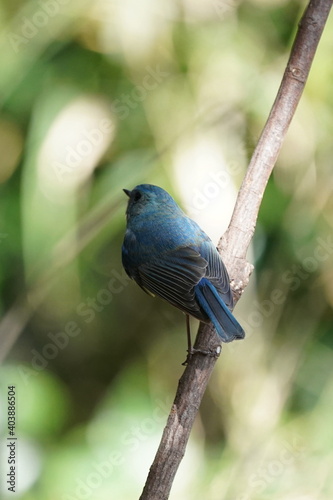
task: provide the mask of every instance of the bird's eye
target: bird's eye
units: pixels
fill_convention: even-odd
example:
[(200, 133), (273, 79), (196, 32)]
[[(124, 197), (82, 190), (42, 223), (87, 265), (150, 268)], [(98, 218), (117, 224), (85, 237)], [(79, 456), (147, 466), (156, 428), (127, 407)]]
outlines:
[(137, 192), (135, 192), (133, 199), (135, 202), (136, 202), (141, 199), (142, 195), (138, 190)]

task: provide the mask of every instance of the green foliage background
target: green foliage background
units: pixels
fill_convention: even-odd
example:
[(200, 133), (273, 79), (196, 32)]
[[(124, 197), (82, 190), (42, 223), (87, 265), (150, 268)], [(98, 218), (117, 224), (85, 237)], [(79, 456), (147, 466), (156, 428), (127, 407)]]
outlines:
[[(0, 5), (1, 49), (0, 91), (2, 110), (0, 121), (0, 263), (1, 354), (9, 353), (0, 370), (1, 384), (1, 416), (6, 415), (7, 385), (17, 385), (18, 491), (14, 497), (24, 500), (125, 499), (138, 498), (159, 441), (182, 368), (186, 345), (183, 315), (157, 299), (153, 300), (125, 278), (121, 267), (120, 250), (124, 231), (126, 200), (121, 190), (146, 181), (166, 187), (215, 240), (225, 231), (245, 169), (276, 94), (305, 2), (293, 0), (223, 0), (195, 1), (74, 0), (4, 1)], [(332, 315), (333, 293), (332, 177), (333, 137), (333, 20), (329, 18), (306, 88), (265, 195), (249, 259), (255, 264), (255, 273), (235, 312), (248, 334), (244, 341), (225, 346), (211, 380), (170, 498), (219, 500), (237, 499), (327, 500), (332, 498), (333, 435), (331, 421), (333, 390)], [(5, 440), (7, 434), (6, 419), (1, 418), (2, 497), (12, 497), (3, 478), (8, 470)]]

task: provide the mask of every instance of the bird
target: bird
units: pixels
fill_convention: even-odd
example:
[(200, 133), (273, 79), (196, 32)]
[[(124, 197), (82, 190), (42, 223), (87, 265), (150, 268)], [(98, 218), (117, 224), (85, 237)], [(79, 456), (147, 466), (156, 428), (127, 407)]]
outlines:
[(150, 184), (139, 184), (131, 190), (123, 189), (128, 198), (126, 217), (127, 224), (122, 249), (122, 264), (128, 276), (132, 279), (149, 295), (160, 297), (186, 314), (189, 354), (193, 352), (189, 327), (189, 315), (205, 323), (212, 323), (220, 340), (225, 343), (244, 338), (245, 332), (232, 313), (233, 307), (233, 299), (228, 272), (219, 253), (211, 240), (195, 221), (186, 215), (167, 191), (160, 187)]

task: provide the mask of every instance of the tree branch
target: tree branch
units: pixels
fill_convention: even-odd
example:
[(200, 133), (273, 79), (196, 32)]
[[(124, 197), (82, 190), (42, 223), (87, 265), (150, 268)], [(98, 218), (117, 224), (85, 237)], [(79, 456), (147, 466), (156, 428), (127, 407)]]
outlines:
[[(263, 131), (254, 152), (240, 190), (228, 230), (221, 238), (218, 247), (232, 279), (236, 303), (247, 285), (253, 266), (246, 261), (246, 254), (254, 232), (260, 206), (267, 183), (274, 166), (290, 123), (304, 88), (319, 41), (332, 5), (333, 0), (311, 0), (301, 20), (288, 63), (276, 98)], [(199, 407), (217, 358), (198, 354), (192, 357), (179, 381), (177, 391), (160, 444), (145, 485), (140, 500), (166, 500), (169, 496), (175, 474), (184, 455), (188, 439)], [(210, 325), (200, 324), (194, 348), (219, 352), (220, 346), (216, 333)]]

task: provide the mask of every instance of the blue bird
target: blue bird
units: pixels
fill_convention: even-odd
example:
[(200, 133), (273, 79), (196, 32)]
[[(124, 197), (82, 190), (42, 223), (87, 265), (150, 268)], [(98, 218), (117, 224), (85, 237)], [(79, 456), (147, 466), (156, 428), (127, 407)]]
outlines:
[(212, 322), (222, 342), (230, 342), (235, 339), (242, 339), (246, 334), (231, 312), (233, 308), (233, 301), (228, 273), (217, 250), (211, 240), (199, 226), (183, 212), (170, 195), (162, 188), (148, 184), (140, 184), (132, 190), (123, 189), (129, 199), (126, 213), (127, 227), (122, 248), (122, 262), (126, 272), (147, 294), (159, 296), (186, 313), (189, 339), (189, 350), (191, 350), (188, 315), (192, 316), (205, 323)]

